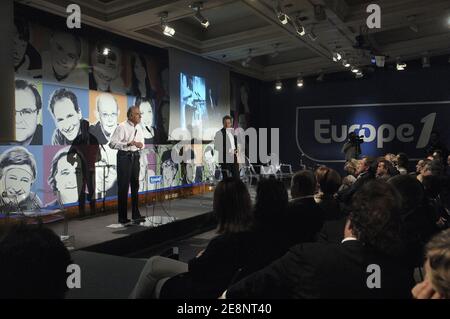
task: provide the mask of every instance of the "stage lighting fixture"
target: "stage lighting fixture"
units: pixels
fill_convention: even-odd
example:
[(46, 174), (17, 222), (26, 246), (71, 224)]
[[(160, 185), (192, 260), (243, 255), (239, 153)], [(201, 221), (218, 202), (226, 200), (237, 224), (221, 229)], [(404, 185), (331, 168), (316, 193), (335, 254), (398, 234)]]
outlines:
[(204, 17), (201, 13), (201, 9), (203, 8), (203, 3), (201, 2), (195, 2), (190, 6), (196, 13), (194, 16), (197, 21), (201, 23), (201, 24), (204, 28), (208, 28), (210, 25), (210, 24), (209, 20)]
[(356, 79), (363, 78), (364, 75), (362, 71), (360, 71), (356, 73), (355, 76)]
[(341, 54), (337, 52), (333, 52), (332, 57), (333, 61), (336, 62), (340, 61), (342, 59), (342, 55)]
[(106, 47), (105, 47), (103, 51), (103, 55), (106, 56), (108, 56), (110, 52), (110, 49)]
[(305, 29), (302, 24), (301, 24), (299, 20), (295, 21), (294, 20), (293, 24), (297, 34), (300, 36), (304, 36), (306, 33)]
[(161, 27), (164, 35), (165, 35), (169, 37), (173, 37), (175, 34), (175, 29), (171, 27), (167, 24), (166, 19), (168, 18), (168, 14), (167, 12), (163, 12), (159, 14), (159, 16), (161, 20)]
[(356, 67), (352, 67), (351, 70), (353, 73), (357, 73), (361, 71)]
[(304, 86), (304, 81), (302, 77), (300, 76), (298, 76), (297, 81), (297, 87), (301, 88), (302, 87)]
[(343, 66), (347, 68), (349, 68), (351, 66), (349, 62), (347, 60), (343, 60)]
[(276, 12), (277, 17), (281, 24), (285, 25), (289, 22), (289, 18), (287, 14), (283, 12), (281, 8), (280, 1), (278, 0), (274, 0), (273, 3), (275, 12)]
[(396, 67), (397, 71), (404, 71), (406, 69), (407, 65), (406, 63), (402, 62), (400, 58), (397, 58), (397, 62)]
[(282, 90), (283, 85), (281, 81), (281, 80), (278, 79), (275, 84), (275, 89), (278, 91)]

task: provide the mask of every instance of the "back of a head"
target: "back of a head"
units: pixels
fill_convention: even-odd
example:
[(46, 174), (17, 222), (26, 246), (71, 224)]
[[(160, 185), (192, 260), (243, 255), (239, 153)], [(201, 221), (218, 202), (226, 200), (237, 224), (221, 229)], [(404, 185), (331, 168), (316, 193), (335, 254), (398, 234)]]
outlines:
[(398, 166), (406, 168), (408, 165), (408, 157), (406, 153), (398, 153), (397, 158), (397, 162)]
[(445, 299), (450, 299), (450, 228), (438, 234), (430, 240), (426, 247), (426, 256), (429, 263), (427, 269), (429, 272), (428, 276), (434, 289)]
[(218, 223), (218, 233), (223, 234), (245, 231), (251, 228), (253, 220), (253, 215), (251, 209), (251, 202), (250, 195), (246, 186), (242, 181), (232, 178), (226, 178), (219, 183), (215, 189), (213, 202), (214, 210)]
[(285, 186), (283, 182), (279, 180), (272, 178), (267, 179), (262, 179), (258, 184), (257, 189), (255, 209), (255, 217), (258, 222), (270, 222), (275, 219), (280, 218), (281, 214), (283, 214), (288, 204), (288, 194)]
[(292, 198), (297, 198), (303, 196), (307, 196), (314, 195), (316, 188), (316, 179), (315, 174), (311, 171), (307, 170), (303, 170), (296, 173), (292, 178), (291, 193)]
[(417, 208), (423, 203), (424, 196), (424, 192), (423, 187), (419, 181), (414, 177), (410, 175), (398, 175), (389, 179), (388, 184), (393, 185), (399, 193), (402, 199), (402, 211), (407, 212)]
[(333, 169), (327, 167), (318, 170), (316, 174), (318, 184), (322, 193), (326, 195), (332, 195), (336, 193), (339, 189), (342, 184), (342, 179), (339, 173)]
[(70, 254), (61, 241), (52, 231), (41, 226), (17, 225), (11, 227), (4, 232), (0, 239), (0, 299), (8, 298), (9, 299), (59, 299), (64, 298), (67, 288), (67, 268), (71, 261)]
[(360, 190), (358, 190), (353, 198), (352, 210), (350, 217), (353, 232), (358, 239), (366, 245), (380, 252), (391, 255), (397, 255), (401, 247), (400, 232), (400, 213), (401, 197), (393, 186), (385, 182), (378, 180), (367, 182)]

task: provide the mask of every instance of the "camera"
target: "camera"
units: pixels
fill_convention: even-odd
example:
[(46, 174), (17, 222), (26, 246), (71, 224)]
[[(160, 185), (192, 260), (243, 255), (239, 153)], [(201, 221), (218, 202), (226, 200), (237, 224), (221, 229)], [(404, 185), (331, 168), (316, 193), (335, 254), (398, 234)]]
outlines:
[(355, 145), (358, 145), (364, 143), (364, 136), (358, 136), (354, 133), (350, 133), (349, 136), (349, 142)]

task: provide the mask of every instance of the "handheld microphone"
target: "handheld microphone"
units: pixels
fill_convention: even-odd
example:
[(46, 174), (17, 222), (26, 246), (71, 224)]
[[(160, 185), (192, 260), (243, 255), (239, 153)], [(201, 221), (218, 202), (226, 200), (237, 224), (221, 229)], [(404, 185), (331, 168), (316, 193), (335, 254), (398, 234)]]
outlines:
[(152, 133), (148, 126), (145, 126), (146, 130), (150, 133)]

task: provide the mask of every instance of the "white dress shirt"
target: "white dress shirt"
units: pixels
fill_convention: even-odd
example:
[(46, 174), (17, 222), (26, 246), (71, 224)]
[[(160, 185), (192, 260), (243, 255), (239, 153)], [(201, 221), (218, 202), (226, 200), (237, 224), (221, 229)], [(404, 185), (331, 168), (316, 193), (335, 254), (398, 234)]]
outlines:
[(124, 151), (132, 151), (132, 152), (141, 150), (134, 146), (128, 146), (128, 144), (134, 141), (142, 143), (144, 146), (144, 136), (141, 125), (134, 126), (133, 122), (127, 121), (118, 125), (111, 137), (110, 143), (109, 145), (112, 149)]
[(230, 153), (234, 153), (233, 152), (236, 148), (235, 141), (233, 133), (233, 129), (226, 129), (227, 136), (230, 142), (231, 147), (230, 152)]

